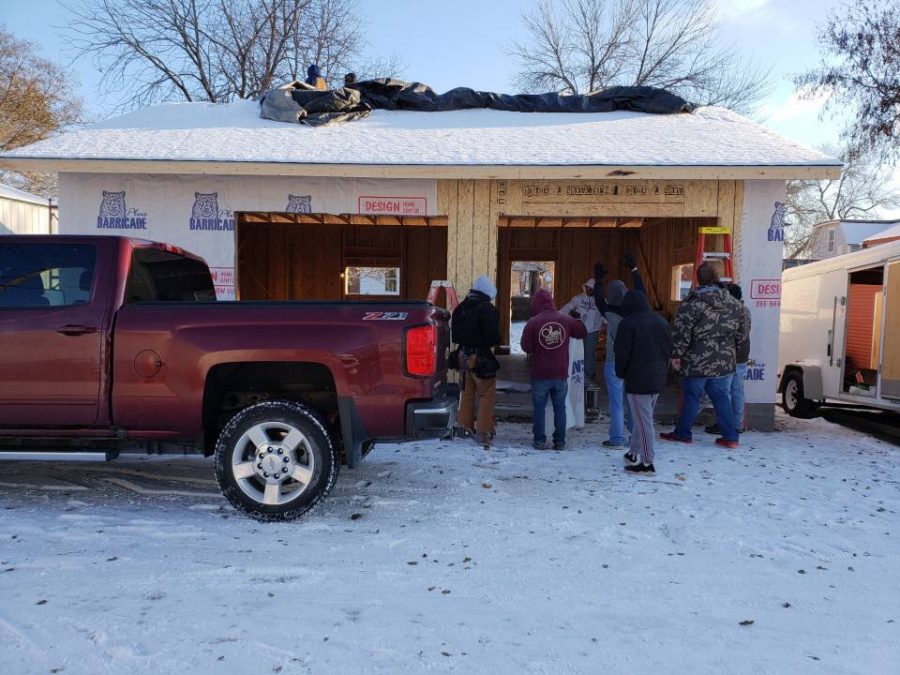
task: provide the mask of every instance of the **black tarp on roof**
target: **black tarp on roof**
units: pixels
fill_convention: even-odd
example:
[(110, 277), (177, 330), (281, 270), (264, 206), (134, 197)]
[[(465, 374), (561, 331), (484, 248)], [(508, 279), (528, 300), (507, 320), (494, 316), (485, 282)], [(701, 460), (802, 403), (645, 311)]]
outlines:
[(364, 116), (374, 109), (438, 112), (483, 108), (515, 112), (590, 113), (625, 111), (664, 114), (691, 112), (695, 107), (684, 99), (665, 90), (651, 87), (613, 87), (584, 95), (561, 95), (557, 93), (508, 95), (457, 87), (441, 95), (426, 85), (385, 78), (364, 81), (334, 90), (315, 90), (296, 83), (287, 88), (271, 90), (261, 99), (261, 117), (271, 120), (319, 125), (340, 121), (347, 121)]

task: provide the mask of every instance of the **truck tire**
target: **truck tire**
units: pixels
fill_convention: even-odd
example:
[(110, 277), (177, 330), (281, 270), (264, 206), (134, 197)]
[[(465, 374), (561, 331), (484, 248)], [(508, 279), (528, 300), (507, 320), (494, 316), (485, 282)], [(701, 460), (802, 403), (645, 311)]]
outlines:
[(258, 403), (243, 409), (228, 422), (219, 435), (215, 450), (215, 467), (217, 480), (224, 495), (235, 508), (260, 521), (285, 521), (297, 518), (313, 507), (331, 491), (337, 479), (339, 468), (337, 454), (323, 424), (313, 410), (302, 404), (282, 399)]
[(812, 415), (816, 408), (815, 402), (804, 397), (803, 380), (802, 372), (796, 371), (792, 371), (785, 376), (784, 383), (782, 390), (782, 404), (785, 411), (791, 416), (801, 418), (806, 418)]

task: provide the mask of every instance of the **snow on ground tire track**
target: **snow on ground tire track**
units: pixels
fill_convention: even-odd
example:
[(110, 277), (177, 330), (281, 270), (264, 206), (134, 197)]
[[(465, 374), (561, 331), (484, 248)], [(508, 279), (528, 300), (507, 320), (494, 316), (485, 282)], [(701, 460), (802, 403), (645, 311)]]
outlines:
[(636, 478), (623, 472), (621, 451), (600, 450), (605, 428), (596, 424), (569, 433), (570, 452), (535, 452), (527, 425), (502, 424), (495, 449), (487, 452), (465, 441), (379, 445), (359, 469), (344, 473), (331, 497), (300, 522), (264, 525), (240, 516), (211, 487), (212, 463), (202, 459), (145, 458), (49, 471), (41, 464), (5, 464), (0, 501), (0, 671), (17, 673), (178, 672), (503, 672), (900, 673), (900, 527), (900, 449), (820, 420), (778, 418), (778, 433), (744, 435), (739, 451), (722, 451), (699, 428), (693, 446), (659, 443), (656, 478)]

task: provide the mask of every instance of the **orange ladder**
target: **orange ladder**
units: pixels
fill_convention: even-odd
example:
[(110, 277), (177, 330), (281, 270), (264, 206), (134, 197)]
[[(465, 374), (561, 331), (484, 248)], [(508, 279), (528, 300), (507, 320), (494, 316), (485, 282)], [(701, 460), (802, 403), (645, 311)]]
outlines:
[(452, 282), (448, 280), (432, 280), (426, 301), (432, 304), (436, 304), (438, 293), (440, 288), (444, 288), (447, 308), (451, 313), (459, 304), (455, 289)]
[[(732, 247), (732, 234), (730, 228), (718, 226), (705, 226), (698, 229), (699, 233), (695, 258), (692, 290), (698, 286), (697, 271), (703, 262), (711, 260), (722, 260), (724, 268), (724, 273), (720, 278), (720, 282), (734, 283)], [(706, 236), (724, 236), (724, 251), (706, 251)]]

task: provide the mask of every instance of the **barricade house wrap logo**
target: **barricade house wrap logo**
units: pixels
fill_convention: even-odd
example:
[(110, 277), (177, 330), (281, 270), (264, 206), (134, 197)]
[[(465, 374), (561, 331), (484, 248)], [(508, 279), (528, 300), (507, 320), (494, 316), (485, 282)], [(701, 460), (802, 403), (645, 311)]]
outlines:
[(113, 192), (103, 191), (97, 219), (97, 229), (147, 230), (147, 213), (133, 208), (129, 209), (126, 205), (126, 191)]
[(550, 322), (543, 325), (539, 333), (539, 343), (546, 349), (551, 350), (556, 349), (562, 346), (566, 338), (566, 332), (564, 327), (558, 322)]
[(234, 231), (234, 216), (233, 211), (225, 209), (219, 209), (217, 192), (209, 193), (203, 193), (195, 192), (195, 198), (189, 223), (190, 230), (205, 231), (220, 231), (225, 230)]
[(767, 240), (771, 242), (784, 242), (784, 232), (786, 211), (787, 207), (784, 203), (777, 201), (774, 204), (774, 209), (767, 232)]
[(311, 195), (303, 195), (301, 196), (289, 194), (288, 203), (285, 212), (290, 213), (312, 213), (311, 200)]
[(766, 364), (763, 362), (751, 360), (748, 364), (745, 376), (745, 381), (764, 381), (766, 376)]

